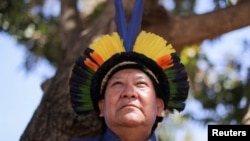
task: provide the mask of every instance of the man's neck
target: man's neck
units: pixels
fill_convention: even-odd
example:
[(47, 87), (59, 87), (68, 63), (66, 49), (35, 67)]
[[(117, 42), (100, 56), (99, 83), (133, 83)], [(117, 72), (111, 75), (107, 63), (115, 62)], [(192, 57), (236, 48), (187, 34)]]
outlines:
[(120, 128), (111, 129), (113, 133), (114, 132), (121, 140), (122, 141), (148, 141), (148, 140), (150, 137), (152, 132), (151, 131), (151, 127), (150, 129), (146, 128), (134, 128), (122, 127), (118, 127)]

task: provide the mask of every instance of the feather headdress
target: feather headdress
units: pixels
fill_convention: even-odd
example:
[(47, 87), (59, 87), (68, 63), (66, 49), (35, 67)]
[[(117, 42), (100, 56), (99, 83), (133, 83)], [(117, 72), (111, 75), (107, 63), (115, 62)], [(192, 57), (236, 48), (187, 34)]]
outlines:
[(185, 101), (187, 97), (189, 88), (187, 74), (184, 67), (174, 48), (161, 37), (155, 34), (144, 31), (141, 30), (141, 24), (144, 0), (136, 0), (133, 10), (131, 19), (129, 24), (127, 26), (123, 5), (121, 0), (115, 0), (115, 5), (116, 9), (115, 20), (117, 28), (117, 32), (115, 32), (110, 35), (104, 35), (98, 40), (94, 42), (85, 50), (84, 55), (77, 60), (74, 66), (70, 80), (70, 95), (73, 108), (77, 114), (85, 113), (94, 110), (99, 113), (98, 101), (104, 97), (104, 92), (108, 79), (116, 72), (125, 68), (138, 68), (145, 72), (155, 84), (157, 96), (164, 99), (165, 109), (171, 110), (175, 109), (179, 111), (183, 110), (185, 106)]

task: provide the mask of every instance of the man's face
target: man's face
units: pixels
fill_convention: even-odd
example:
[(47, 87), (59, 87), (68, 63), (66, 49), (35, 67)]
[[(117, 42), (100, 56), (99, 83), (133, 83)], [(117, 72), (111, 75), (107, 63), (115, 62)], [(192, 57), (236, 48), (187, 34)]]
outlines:
[(156, 119), (156, 115), (160, 116), (164, 108), (164, 104), (162, 99), (157, 98), (155, 92), (154, 87), (150, 79), (145, 73), (140, 70), (136, 69), (124, 69), (115, 73), (110, 79), (107, 84), (105, 94), (105, 98), (99, 101), (100, 115), (102, 117), (104, 117), (106, 123), (109, 128), (122, 126), (125, 127), (134, 127), (139, 126), (148, 127), (152, 127)]

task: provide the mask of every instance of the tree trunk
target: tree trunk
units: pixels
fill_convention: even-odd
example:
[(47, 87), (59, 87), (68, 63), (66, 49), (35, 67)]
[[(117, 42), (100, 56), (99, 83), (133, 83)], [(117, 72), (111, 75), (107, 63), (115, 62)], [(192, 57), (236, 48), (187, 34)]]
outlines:
[[(115, 28), (113, 19), (114, 15), (114, 9), (113, 0), (108, 0), (103, 11), (99, 17), (92, 23), (90, 27), (85, 27), (82, 23), (76, 7), (76, 0), (61, 0), (61, 8), (60, 23), (62, 44), (65, 51), (65, 57), (63, 63), (58, 68), (54, 77), (47, 81), (42, 85), (44, 92), (44, 94), (40, 104), (34, 113), (34, 114), (26, 129), (20, 139), (22, 141), (66, 141), (74, 137), (93, 136), (99, 134), (101, 126), (99, 121), (96, 117), (95, 113), (91, 113), (87, 115), (83, 115), (79, 116), (74, 113), (71, 107), (69, 96), (69, 88), (68, 83), (72, 67), (77, 58), (95, 37), (114, 31)], [(156, 33), (162, 36), (175, 46), (175, 47), (179, 52), (183, 46), (190, 44), (199, 43), (206, 39), (214, 38), (226, 32), (250, 25), (250, 0), (246, 1), (241, 4), (234, 6), (225, 9), (202, 15), (196, 15), (188, 17), (172, 17), (168, 16), (167, 12), (154, 1), (146, 0), (143, 21), (143, 29)], [(124, 5), (130, 9), (129, 2)]]

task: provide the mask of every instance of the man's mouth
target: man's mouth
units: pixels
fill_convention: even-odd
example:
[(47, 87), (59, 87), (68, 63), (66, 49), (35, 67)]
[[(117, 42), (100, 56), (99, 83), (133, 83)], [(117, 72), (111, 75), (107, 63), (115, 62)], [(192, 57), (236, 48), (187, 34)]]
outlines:
[(133, 104), (126, 104), (122, 106), (121, 109), (126, 108), (138, 108), (139, 110), (139, 107), (137, 105)]

